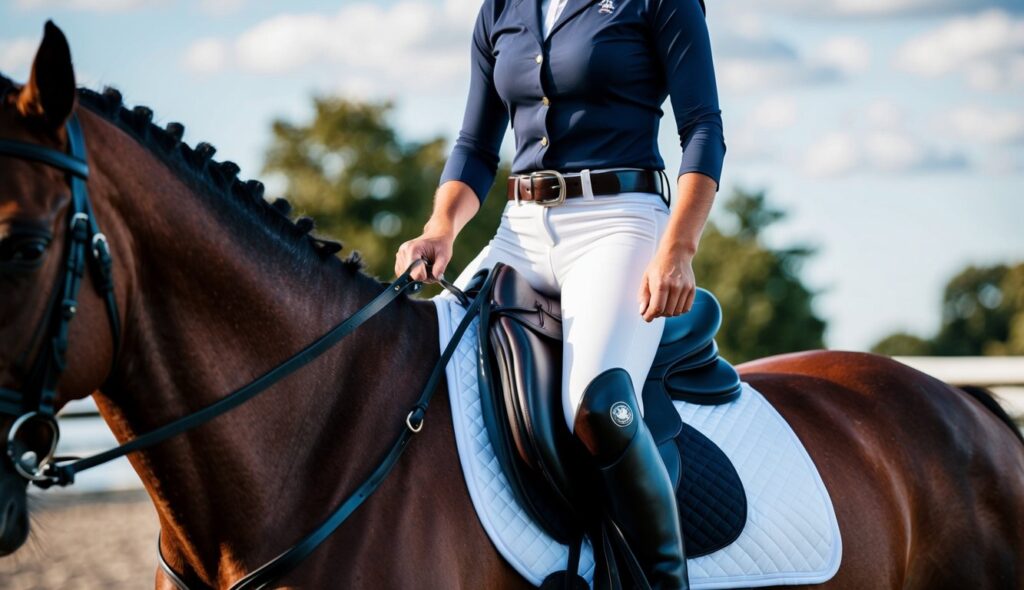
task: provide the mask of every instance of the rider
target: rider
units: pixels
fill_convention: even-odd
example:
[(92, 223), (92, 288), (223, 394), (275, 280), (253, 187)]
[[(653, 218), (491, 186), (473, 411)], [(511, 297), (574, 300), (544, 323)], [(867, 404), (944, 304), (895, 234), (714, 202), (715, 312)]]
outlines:
[[(566, 5), (566, 0), (484, 0), (472, 35), (470, 88), (462, 128), (441, 176), (432, 213), (421, 235), (401, 245), (394, 270), (400, 274), (417, 257), (431, 261), (430, 269), (418, 265), (412, 277), (426, 281), (441, 276), (450, 260), (456, 235), (477, 211), (495, 179), (500, 147), (511, 116), (516, 146), (506, 205), (496, 235), (454, 282), (463, 287), (476, 271), (500, 261), (513, 266), (536, 290), (560, 295), (563, 318), (563, 409), (567, 424), (593, 456), (600, 469), (609, 508), (655, 588), (688, 588), (685, 554), (672, 482), (642, 418), (640, 392), (661, 336), (665, 317), (688, 312), (696, 290), (691, 263), (718, 186), (725, 150), (710, 44), (701, 0), (599, 0)], [(656, 140), (665, 97), (670, 97), (683, 152), (677, 179), (678, 203), (670, 210), (667, 201), (670, 190)]]

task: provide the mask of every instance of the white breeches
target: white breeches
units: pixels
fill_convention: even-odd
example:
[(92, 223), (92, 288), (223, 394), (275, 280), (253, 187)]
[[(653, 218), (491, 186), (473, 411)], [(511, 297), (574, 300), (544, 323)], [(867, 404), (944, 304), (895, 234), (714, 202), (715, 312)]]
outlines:
[(638, 404), (642, 411), (641, 391), (662, 334), (664, 318), (660, 317), (647, 324), (639, 312), (638, 294), (642, 276), (655, 251), (668, 219), (669, 209), (658, 194), (630, 192), (613, 196), (579, 197), (570, 199), (556, 207), (545, 207), (529, 202), (509, 202), (504, 209), (496, 234), (453, 283), (462, 288), (478, 270), (500, 261), (513, 267), (537, 290), (549, 295), (560, 294), (563, 325), (562, 401), (565, 419), (571, 431), (585, 389), (593, 378), (609, 368), (622, 367), (632, 378)]

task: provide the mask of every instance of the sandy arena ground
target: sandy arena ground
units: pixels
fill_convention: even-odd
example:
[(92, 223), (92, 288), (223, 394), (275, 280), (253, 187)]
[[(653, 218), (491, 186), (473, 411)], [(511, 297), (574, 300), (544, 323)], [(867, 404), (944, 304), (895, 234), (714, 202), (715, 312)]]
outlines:
[(158, 527), (156, 516), (148, 497), (142, 491), (35, 497), (32, 506), (32, 532), (28, 543), (12, 557), (0, 558), (0, 588), (7, 590), (130, 590), (153, 588), (156, 568), (156, 542)]
[[(136, 491), (36, 495), (31, 498), (32, 534), (27, 544), (16, 555), (0, 559), (0, 590), (135, 590), (153, 588), (156, 568), (156, 543), (158, 523), (148, 497), (141, 489)], [(1024, 395), (1002, 397), (1010, 409), (1016, 413), (1024, 428)]]

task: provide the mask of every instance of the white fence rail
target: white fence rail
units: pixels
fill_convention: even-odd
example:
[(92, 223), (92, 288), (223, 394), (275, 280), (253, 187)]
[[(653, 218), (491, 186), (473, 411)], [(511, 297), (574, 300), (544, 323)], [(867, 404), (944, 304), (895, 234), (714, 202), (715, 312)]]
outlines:
[[(1011, 414), (1024, 422), (1024, 357), (894, 357), (899, 361), (955, 385), (975, 385), (990, 388)], [(91, 398), (70, 403), (62, 412), (62, 438), (59, 454), (85, 456), (116, 445), (116, 441), (100, 417)], [(127, 460), (122, 458), (84, 473), (78, 479), (75, 485), (62, 491), (69, 492), (98, 491), (141, 488), (141, 484)]]
[(1019, 423), (1024, 423), (1024, 356), (1008, 357), (958, 357), (898, 356), (895, 359), (953, 385), (972, 385), (990, 388), (1009, 413), (1017, 419)]

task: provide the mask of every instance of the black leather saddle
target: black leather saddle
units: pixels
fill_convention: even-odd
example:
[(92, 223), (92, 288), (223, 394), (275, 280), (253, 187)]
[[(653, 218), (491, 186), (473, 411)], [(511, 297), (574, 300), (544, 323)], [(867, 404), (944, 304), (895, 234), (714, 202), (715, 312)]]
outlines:
[[(491, 270), (480, 270), (464, 289), (468, 296), (478, 295), (489, 271), (496, 274), (480, 314), (478, 370), (483, 417), (499, 463), (510, 482), (513, 494), (528, 513), (555, 539), (568, 545), (593, 531), (601, 510), (593, 493), (594, 475), (585, 469), (585, 452), (566, 426), (561, 403), (562, 326), (559, 300), (535, 291), (512, 267), (498, 262)], [(741, 394), (739, 374), (719, 353), (713, 338), (721, 323), (721, 308), (710, 292), (699, 288), (690, 312), (666, 319), (662, 340), (643, 388), (644, 419), (655, 438), (676, 487), (688, 557), (704, 556), (729, 544), (738, 537), (746, 521), (746, 498), (740, 478), (727, 456), (711, 440), (682, 422), (672, 400), (703, 404), (728, 404)]]

